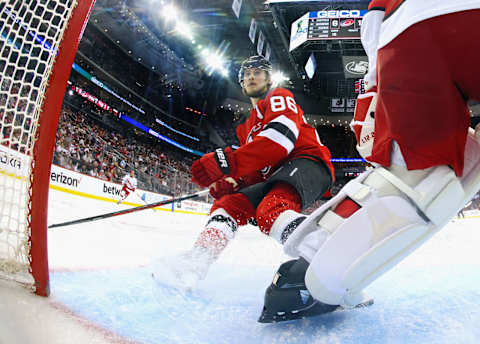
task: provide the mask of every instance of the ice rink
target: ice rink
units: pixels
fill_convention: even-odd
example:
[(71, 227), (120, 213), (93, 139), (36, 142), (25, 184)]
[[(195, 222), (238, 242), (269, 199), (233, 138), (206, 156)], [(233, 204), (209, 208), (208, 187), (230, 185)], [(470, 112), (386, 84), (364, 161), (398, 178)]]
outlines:
[[(376, 301), (370, 308), (336, 312), (308, 319), (268, 325), (257, 323), (263, 304), (264, 292), (279, 264), (289, 259), (278, 244), (259, 233), (255, 227), (240, 228), (238, 235), (196, 290), (184, 295), (156, 285), (151, 278), (151, 263), (160, 258), (174, 255), (189, 249), (206, 220), (205, 216), (147, 210), (137, 213), (71, 226), (49, 230), (49, 260), (51, 272), (51, 297), (43, 298), (32, 295), (18, 286), (0, 280), (0, 344), (76, 343), (303, 343), (478, 343), (480, 339), (480, 309), (478, 302), (480, 295), (480, 219), (470, 218), (453, 221), (425, 245), (394, 269), (370, 286), (367, 291)], [(113, 203), (88, 199), (50, 190), (49, 224), (61, 222), (117, 210), (121, 207)]]

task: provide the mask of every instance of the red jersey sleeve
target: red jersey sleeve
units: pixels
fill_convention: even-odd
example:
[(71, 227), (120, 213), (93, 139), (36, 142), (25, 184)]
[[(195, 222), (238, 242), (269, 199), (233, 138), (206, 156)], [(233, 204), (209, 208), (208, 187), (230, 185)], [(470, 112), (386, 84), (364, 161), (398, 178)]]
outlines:
[(292, 93), (286, 89), (278, 88), (268, 94), (266, 98), (258, 102), (256, 109), (257, 113), (262, 119), (263, 125), (262, 129), (252, 138), (250, 142), (247, 142), (233, 153), (237, 162), (237, 177), (250, 174), (255, 171), (261, 170), (268, 166), (274, 166), (283, 159), (287, 157), (293, 149), (297, 141), (300, 130), (300, 122), (303, 121), (303, 112), (296, 103)]
[(385, 8), (390, 4), (388, 3), (397, 2), (402, 2), (399, 0), (395, 1), (389, 0), (371, 0), (368, 7), (369, 12), (371, 10), (381, 10), (385, 11)]

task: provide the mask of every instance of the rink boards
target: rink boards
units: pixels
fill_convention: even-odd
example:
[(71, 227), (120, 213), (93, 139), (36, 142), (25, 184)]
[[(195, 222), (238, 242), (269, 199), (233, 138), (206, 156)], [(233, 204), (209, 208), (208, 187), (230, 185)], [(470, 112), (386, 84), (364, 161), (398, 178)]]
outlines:
[[(50, 188), (78, 196), (93, 199), (109, 202), (116, 202), (120, 199), (121, 185), (116, 183), (106, 181), (61, 167), (56, 165), (52, 165), (50, 175)], [(30, 162), (29, 157), (3, 146), (0, 146), (0, 175), (18, 179), (22, 179), (27, 175)], [(211, 205), (203, 202), (198, 202), (190, 200), (177, 202), (156, 208), (165, 211), (178, 212), (203, 215), (208, 214)], [(170, 196), (137, 189), (136, 195), (131, 194), (122, 204), (133, 206), (137, 206), (166, 200), (172, 198)]]

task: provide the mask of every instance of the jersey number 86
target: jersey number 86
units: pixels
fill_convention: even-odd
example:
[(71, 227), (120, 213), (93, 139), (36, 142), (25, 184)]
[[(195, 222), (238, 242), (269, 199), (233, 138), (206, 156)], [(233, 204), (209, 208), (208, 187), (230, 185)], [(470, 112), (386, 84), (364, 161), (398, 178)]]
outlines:
[(287, 97), (279, 96), (274, 96), (270, 98), (271, 108), (272, 112), (284, 111), (287, 107), (295, 113), (298, 113), (298, 110), (295, 101), (292, 97), (288, 96)]

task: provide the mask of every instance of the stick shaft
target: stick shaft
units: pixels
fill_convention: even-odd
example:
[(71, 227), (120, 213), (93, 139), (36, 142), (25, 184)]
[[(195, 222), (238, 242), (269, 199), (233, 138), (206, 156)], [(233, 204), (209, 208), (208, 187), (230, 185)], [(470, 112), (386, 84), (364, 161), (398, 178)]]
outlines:
[(55, 224), (48, 226), (48, 228), (53, 228), (93, 221), (131, 213), (143, 210), (165, 205), (189, 199), (200, 197), (208, 193), (209, 191), (208, 189), (196, 193), (181, 197), (177, 198), (173, 198), (166, 200), (148, 204), (141, 206), (126, 209), (114, 212), (89, 217), (61, 223)]

